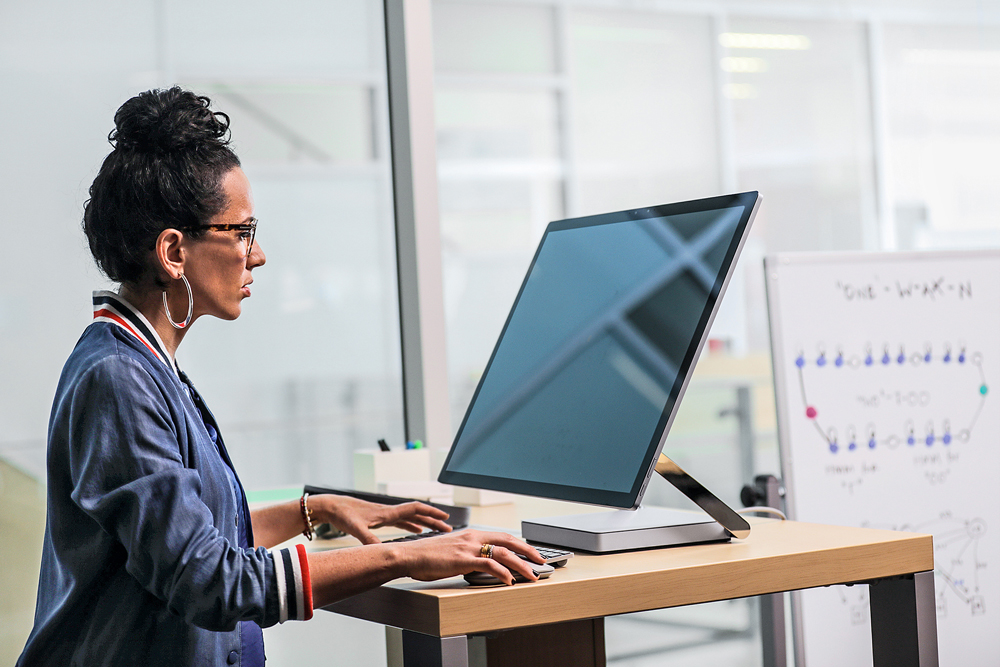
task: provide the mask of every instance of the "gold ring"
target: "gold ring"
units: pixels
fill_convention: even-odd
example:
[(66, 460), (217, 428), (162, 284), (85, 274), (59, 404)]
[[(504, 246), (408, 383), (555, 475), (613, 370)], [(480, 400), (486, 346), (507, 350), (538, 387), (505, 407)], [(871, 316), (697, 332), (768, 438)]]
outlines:
[(483, 544), (480, 551), (480, 557), (488, 558), (492, 558), (494, 546), (493, 544)]

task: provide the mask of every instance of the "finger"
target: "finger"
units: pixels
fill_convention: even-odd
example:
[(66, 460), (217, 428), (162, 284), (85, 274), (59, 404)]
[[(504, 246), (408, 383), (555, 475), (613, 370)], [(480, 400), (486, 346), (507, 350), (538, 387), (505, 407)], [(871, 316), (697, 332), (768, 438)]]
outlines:
[(501, 546), (494, 546), (492, 560), (497, 562), (506, 567), (506, 569), (515, 571), (526, 577), (529, 581), (537, 581), (538, 577), (534, 572), (529, 563), (522, 560), (513, 551)]
[(429, 517), (420, 516), (410, 517), (410, 521), (431, 529), (432, 530), (443, 532), (451, 532), (453, 527), (442, 520)]
[(419, 501), (412, 501), (395, 507), (411, 515), (421, 515), (440, 520), (445, 520), (449, 517), (448, 513), (440, 509)]
[[(411, 515), (407, 513), (400, 513), (398, 514), (394, 512), (384, 520), (375, 524), (373, 527), (379, 527), (383, 525), (391, 525), (415, 532), (420, 532), (425, 528), (435, 531), (447, 533), (452, 531), (452, 527), (444, 521), (436, 518), (417, 515)], [(410, 528), (406, 526), (414, 526), (414, 528)]]
[(506, 585), (510, 585), (514, 584), (514, 577), (510, 570), (494, 560), (494, 559), (482, 557), (477, 557), (474, 562), (473, 571), (478, 571), (487, 573), (493, 576)]
[(360, 526), (354, 531), (348, 531), (358, 539), (363, 544), (367, 545), (376, 544), (380, 544), (381, 540), (372, 532), (366, 528)]
[(544, 558), (529, 544), (511, 535), (503, 533), (490, 533), (485, 535), (486, 541), (502, 546), (515, 552), (523, 554), (529, 557), (533, 561), (539, 564), (544, 563)]
[(418, 534), (423, 532), (424, 526), (408, 521), (399, 521), (391, 525), (392, 526), (409, 532)]

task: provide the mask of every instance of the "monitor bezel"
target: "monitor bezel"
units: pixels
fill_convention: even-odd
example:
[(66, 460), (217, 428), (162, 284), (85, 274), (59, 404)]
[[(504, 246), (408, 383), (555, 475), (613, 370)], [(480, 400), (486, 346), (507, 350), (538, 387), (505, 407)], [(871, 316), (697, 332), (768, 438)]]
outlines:
[[(706, 342), (720, 302), (731, 279), (761, 200), (758, 191), (740, 193), (561, 220), (549, 223), (539, 243), (499, 336), (470, 401), (438, 478), (441, 483), (615, 508), (632, 509), (639, 507), (691, 377), (696, 362)], [(679, 365), (677, 376), (632, 487), (628, 493), (474, 474), (448, 469), (473, 408), (488, 375), (545, 241), (550, 233), (569, 229), (741, 207), (744, 209), (722, 264), (725, 269), (717, 277), (684, 358)]]

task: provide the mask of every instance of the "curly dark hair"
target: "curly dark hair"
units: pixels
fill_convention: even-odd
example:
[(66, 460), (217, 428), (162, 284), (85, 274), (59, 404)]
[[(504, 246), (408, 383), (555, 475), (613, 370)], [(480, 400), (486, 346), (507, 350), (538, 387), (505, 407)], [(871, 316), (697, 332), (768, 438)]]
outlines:
[(119, 283), (138, 284), (152, 269), (150, 252), (163, 229), (174, 228), (196, 238), (205, 232), (202, 228), (227, 204), (222, 185), (224, 175), (241, 163), (229, 146), (229, 118), (225, 113), (211, 111), (209, 98), (175, 87), (169, 89), (146, 91), (126, 101), (114, 115), (116, 128), (107, 136), (114, 149), (105, 159), (89, 191), (90, 197), (84, 205), (83, 228), (98, 266), (108, 278)]

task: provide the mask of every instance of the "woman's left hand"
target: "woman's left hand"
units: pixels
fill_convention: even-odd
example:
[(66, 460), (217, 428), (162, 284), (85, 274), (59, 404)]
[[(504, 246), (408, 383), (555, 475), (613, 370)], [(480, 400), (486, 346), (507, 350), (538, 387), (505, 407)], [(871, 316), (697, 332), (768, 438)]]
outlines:
[(360, 540), (364, 544), (377, 544), (381, 541), (370, 529), (391, 525), (417, 534), (425, 528), (448, 533), (453, 529), (445, 521), (448, 517), (448, 513), (424, 503), (415, 501), (397, 505), (385, 505), (369, 502), (351, 497), (332, 494), (309, 496), (309, 503), (314, 515), (314, 523), (328, 523)]

